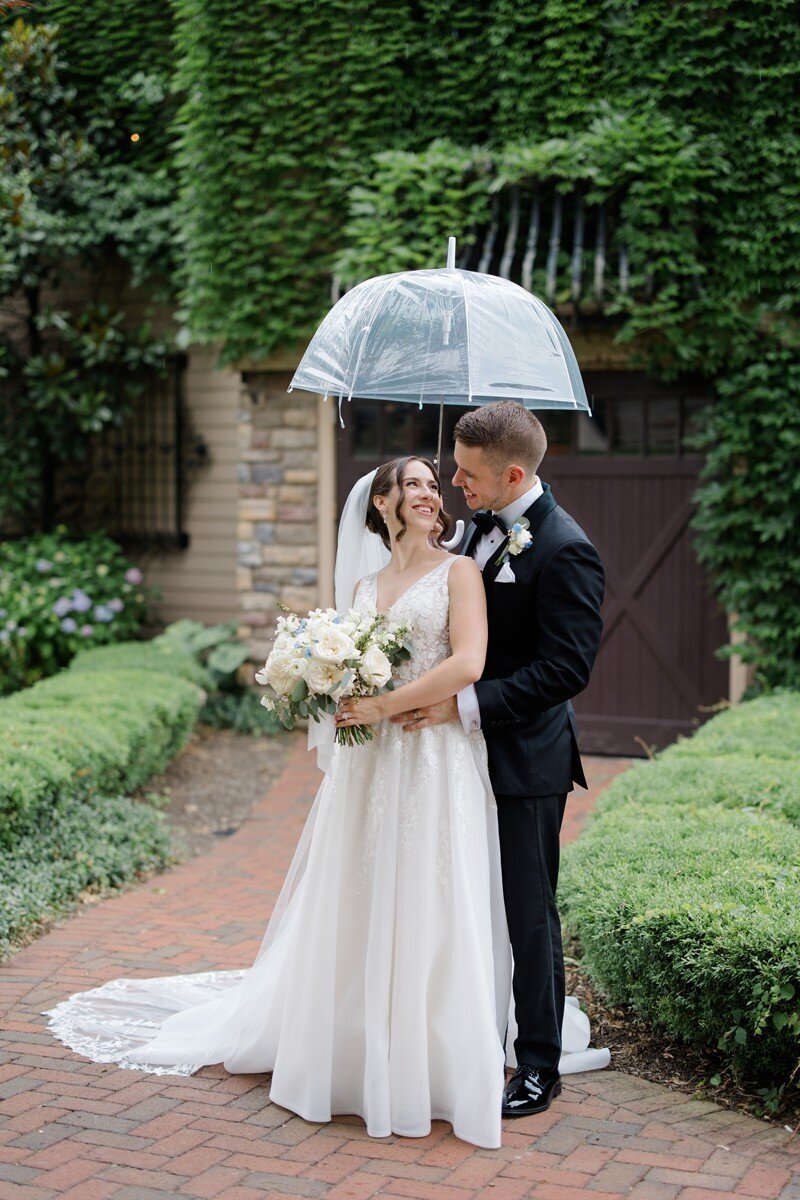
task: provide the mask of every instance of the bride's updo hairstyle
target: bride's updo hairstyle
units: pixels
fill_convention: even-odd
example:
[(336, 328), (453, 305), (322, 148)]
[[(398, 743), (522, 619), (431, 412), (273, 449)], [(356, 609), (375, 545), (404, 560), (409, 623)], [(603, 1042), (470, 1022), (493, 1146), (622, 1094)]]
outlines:
[[(388, 496), (396, 484), (401, 492), (394, 515), (402, 527), (396, 536), (398, 541), (403, 537), (407, 527), (405, 520), (400, 511), (404, 499), (402, 485), (410, 463), (419, 462), (428, 467), (435, 480), (441, 496), (441, 484), (438, 471), (431, 461), (423, 457), (413, 455), (394, 459), (378, 468), (373, 483), (365, 521), (366, 526), (370, 531), (379, 535), (387, 549), (391, 548), (388, 530), (381, 514), (374, 503), (374, 496)], [(433, 540), (438, 546), (446, 538), (453, 524), (453, 519), (442, 507), (432, 533)]]

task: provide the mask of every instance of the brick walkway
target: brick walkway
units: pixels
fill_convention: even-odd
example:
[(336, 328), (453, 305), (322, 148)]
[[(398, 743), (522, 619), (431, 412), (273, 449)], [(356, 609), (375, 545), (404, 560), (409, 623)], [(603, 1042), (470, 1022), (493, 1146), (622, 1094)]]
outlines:
[[(427, 1139), (368, 1139), (360, 1120), (347, 1118), (314, 1126), (269, 1103), (266, 1076), (229, 1076), (221, 1066), (204, 1068), (192, 1078), (158, 1077), (85, 1061), (53, 1040), (40, 1013), (67, 994), (124, 974), (153, 975), (241, 967), (251, 963), (318, 781), (298, 736), (283, 775), (237, 833), (210, 852), (128, 892), (87, 907), (19, 953), (0, 972), (3, 1021), (0, 1060), (0, 1199), (8, 1200), (174, 1200), (185, 1197), (249, 1200), (300, 1196), (361, 1200), (374, 1196), (428, 1200), (467, 1200), (481, 1194), (492, 1200), (608, 1200), (624, 1196), (637, 1200), (718, 1200), (725, 1195), (800, 1200), (800, 1149), (787, 1135), (760, 1122), (608, 1069), (566, 1078), (563, 1096), (542, 1116), (507, 1123), (500, 1151), (479, 1150), (455, 1139), (440, 1122)], [(611, 759), (591, 761), (592, 792), (571, 795), (564, 837), (577, 835), (598, 789), (625, 765)]]

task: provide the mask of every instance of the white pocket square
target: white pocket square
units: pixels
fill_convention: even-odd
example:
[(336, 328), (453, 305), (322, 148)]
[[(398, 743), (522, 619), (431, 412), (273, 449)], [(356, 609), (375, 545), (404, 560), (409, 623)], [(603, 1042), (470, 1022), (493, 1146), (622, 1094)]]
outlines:
[(503, 563), (503, 564), (501, 569), (495, 579), (495, 583), (515, 583), (516, 579), (508, 561)]

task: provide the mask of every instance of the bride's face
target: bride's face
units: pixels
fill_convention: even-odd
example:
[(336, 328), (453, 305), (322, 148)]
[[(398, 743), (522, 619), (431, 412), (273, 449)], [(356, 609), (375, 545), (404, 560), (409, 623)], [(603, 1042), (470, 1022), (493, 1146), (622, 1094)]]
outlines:
[(400, 531), (401, 526), (394, 514), (399, 513), (404, 519), (409, 533), (416, 531), (429, 535), (436, 526), (442, 507), (442, 500), (437, 482), (429, 467), (417, 460), (412, 460), (406, 466), (401, 483), (394, 486), (388, 497), (387, 513), (389, 530), (392, 535)]

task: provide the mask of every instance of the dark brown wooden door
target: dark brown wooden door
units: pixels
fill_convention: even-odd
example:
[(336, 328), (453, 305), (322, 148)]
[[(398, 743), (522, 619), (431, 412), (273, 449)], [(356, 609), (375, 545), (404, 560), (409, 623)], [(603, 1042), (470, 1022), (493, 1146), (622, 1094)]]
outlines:
[(545, 474), (559, 503), (581, 524), (601, 554), (606, 572), (605, 627), (600, 651), (588, 688), (574, 701), (585, 752), (643, 755), (646, 747), (663, 748), (681, 734), (690, 734), (709, 714), (707, 710), (728, 695), (728, 669), (713, 653), (727, 641), (726, 623), (694, 554), (689, 524), (700, 462), (692, 459), (642, 458), (628, 460), (569, 457), (553, 457)]
[[(693, 551), (689, 523), (700, 460), (682, 455), (684, 433), (706, 399), (692, 382), (667, 388), (638, 372), (585, 372), (584, 379), (594, 407), (594, 417), (539, 413), (548, 434), (549, 450), (539, 474), (550, 484), (559, 503), (579, 522), (602, 555), (607, 575), (603, 642), (588, 689), (575, 700), (584, 752), (641, 756), (691, 732), (728, 693), (728, 668), (713, 652), (727, 641), (726, 624)], [(393, 456), (414, 452), (433, 457), (439, 421), (436, 408), (355, 400), (345, 408), (346, 429), (339, 432), (338, 483), (340, 506), (356, 478)], [(446, 410), (442, 477), (446, 507), (455, 516), (469, 516), (459, 489), (453, 489), (452, 427), (463, 409)]]

